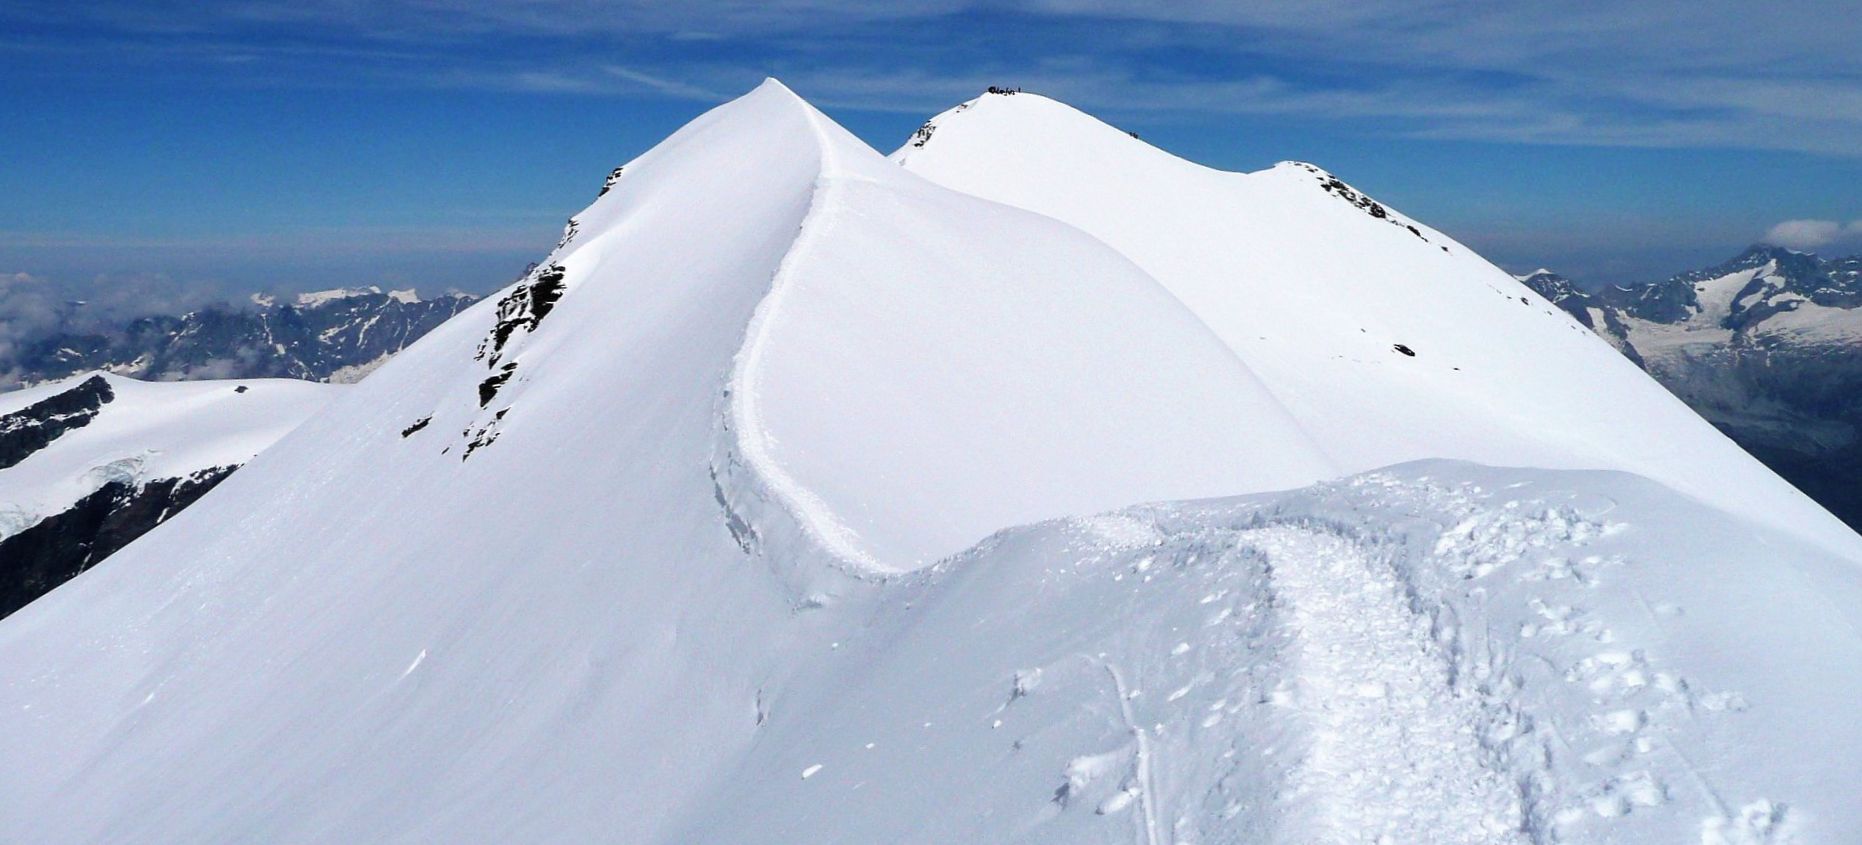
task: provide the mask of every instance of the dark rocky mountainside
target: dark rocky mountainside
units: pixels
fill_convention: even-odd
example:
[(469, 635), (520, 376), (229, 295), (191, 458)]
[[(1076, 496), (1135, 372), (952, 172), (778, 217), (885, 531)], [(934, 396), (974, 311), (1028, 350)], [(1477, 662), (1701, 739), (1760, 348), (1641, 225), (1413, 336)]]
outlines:
[(1832, 259), (1759, 244), (1724, 263), (1642, 285), (1613, 286), (1586, 293), (1565, 277), (1541, 269), (1520, 280), (1600, 335), (1746, 449), (1851, 525), (1862, 529), (1862, 256)]
[(381, 292), (377, 287), (303, 294), (288, 302), (260, 296), (247, 305), (220, 304), (179, 315), (149, 315), (97, 327), (82, 319), (84, 303), (65, 303), (72, 319), (64, 322), (86, 328), (53, 331), (18, 341), (0, 364), (0, 390), (46, 382), (97, 369), (147, 380), (274, 377), (341, 382), (353, 381), (475, 301), (475, 297), (456, 293), (425, 301), (409, 291)]
[(110, 481), (67, 510), (47, 517), (23, 531), (0, 540), (0, 618), (4, 618), (59, 585), (85, 571), (199, 499), (234, 470), (231, 466), (207, 468), (178, 478), (154, 479), (138, 484), (121, 481)]
[(115, 398), (107, 379), (97, 376), (86, 380), (77, 386), (15, 412), (0, 416), (0, 470), (12, 467), (46, 446), (68, 431), (86, 425), (96, 417), (102, 406)]

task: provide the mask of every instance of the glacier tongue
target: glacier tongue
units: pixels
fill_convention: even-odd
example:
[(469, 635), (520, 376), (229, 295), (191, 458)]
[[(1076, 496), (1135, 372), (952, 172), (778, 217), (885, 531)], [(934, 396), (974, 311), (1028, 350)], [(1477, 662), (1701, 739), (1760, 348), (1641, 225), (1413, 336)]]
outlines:
[[(1655, 385), (1608, 372), (1538, 372), (1568, 359), (1524, 351), (1567, 330), (1517, 303), (1455, 244), (1308, 168), (1246, 178), (1196, 169), (1163, 176), (1206, 212), (1273, 217), (1219, 197), (1245, 179), (1286, 200), (1275, 239), (1193, 219), (1076, 173), (1078, 200), (1171, 214), (1153, 252), (1085, 209), (1016, 207), (945, 189), (914, 175), (918, 158), (964, 136), (947, 123), (899, 169), (774, 82), (703, 116), (619, 171), (534, 273), (430, 333), (158, 531), (0, 624), (0, 831), (25, 841), (1224, 842), (1773, 842), (1862, 826), (1852, 795), (1862, 730), (1845, 715), (1862, 686), (1862, 577), (1808, 512), (1662, 403)], [(1675, 436), (1639, 466), (1684, 493), (1624, 474), (1422, 463), (1311, 484), (1374, 461), (1436, 455), (1610, 467), (1668, 431)], [(1235, 244), (1320, 263), (1310, 285), (1289, 269), (1264, 276)], [(1174, 224), (1205, 232), (1214, 275), (1194, 276)], [(1759, 520), (1715, 508), (1744, 483)], [(1437, 282), (1461, 316), (1430, 312), (1423, 282)], [(1613, 436), (1609, 413), (1649, 414), (1650, 425)]]
[(150, 383), (99, 371), (0, 395), (0, 419), (83, 385), (97, 383), (113, 395), (86, 424), (71, 429), (16, 464), (0, 470), (0, 540), (46, 516), (63, 511), (107, 482), (182, 477), (210, 468), (239, 466), (279, 439), (343, 389), (285, 379), (215, 380), (184, 383)]

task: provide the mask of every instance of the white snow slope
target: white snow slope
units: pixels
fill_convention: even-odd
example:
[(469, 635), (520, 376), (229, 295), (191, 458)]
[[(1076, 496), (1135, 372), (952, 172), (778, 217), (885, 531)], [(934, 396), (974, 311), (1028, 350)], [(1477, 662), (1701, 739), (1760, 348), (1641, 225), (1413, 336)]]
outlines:
[(1369, 199), (1312, 165), (1289, 162), (1253, 174), (1217, 171), (1171, 156), (1063, 104), (1033, 94), (987, 95), (932, 119), (929, 139), (893, 154), (902, 166), (941, 184), (1065, 220), (1098, 237), (1148, 271), (1212, 328), (1343, 467), (1355, 472), (1420, 458), (1454, 457), (1496, 465), (1617, 469), (1641, 474), (1710, 503), (1816, 539), (1847, 554), (1855, 551), (1855, 534), (1738, 447), (1583, 327), (1466, 247)]
[[(1752, 521), (1627, 473), (1414, 463), (1322, 483), (1374, 452), (1351, 436), (1454, 457), (1463, 438), (1500, 435), (1502, 409), (1441, 432), (1317, 421), (1314, 398), (1332, 389), (1405, 393), (1333, 364), (1294, 400), (1160, 272), (1071, 225), (934, 186), (881, 158), (773, 81), (696, 121), (628, 166), (535, 274), (426, 336), (164, 527), (0, 624), (0, 832), (22, 842), (800, 842), (1837, 842), (1861, 825), (1862, 730), (1845, 712), (1862, 688), (1862, 567), (1783, 493)], [(1482, 361), (1476, 338), (1439, 340), (1406, 334), (1421, 363), (1453, 346)], [(1524, 437), (1553, 467), (1583, 464), (1549, 435)], [(1697, 437), (1698, 459), (1739, 473), (1738, 453)], [(1417, 391), (1447, 380), (1364, 363)], [(1221, 493), (1242, 498), (1130, 506)], [(1360, 238), (1341, 217), (1335, 245)]]
[(115, 396), (88, 425), (68, 432), (14, 466), (0, 471), (0, 539), (30, 527), (49, 515), (61, 513), (112, 480), (134, 484), (153, 479), (181, 478), (204, 469), (241, 465), (279, 439), (328, 402), (341, 388), (286, 379), (263, 379), (240, 381), (146, 382), (106, 373), (90, 373), (0, 395), (0, 415), (9, 414), (68, 390), (93, 377), (105, 378)]

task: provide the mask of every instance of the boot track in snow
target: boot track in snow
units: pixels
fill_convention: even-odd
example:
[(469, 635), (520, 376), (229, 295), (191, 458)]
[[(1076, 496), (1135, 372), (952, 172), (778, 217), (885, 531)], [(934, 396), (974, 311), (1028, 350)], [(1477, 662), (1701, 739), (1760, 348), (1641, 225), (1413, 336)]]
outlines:
[(1291, 525), (1278, 525), (1240, 533), (1236, 540), (1265, 554), (1292, 645), (1292, 689), (1282, 691), (1310, 725), (1309, 755), (1290, 777), (1296, 798), (1311, 807), (1313, 831), (1326, 831), (1328, 841), (1475, 843), (1521, 842), (1522, 797), (1507, 777), (1487, 764), (1492, 753), (1479, 742), (1485, 720), (1481, 703), (1453, 688), (1451, 663), (1432, 634), (1430, 620), (1413, 610), (1386, 560), (1345, 538)]

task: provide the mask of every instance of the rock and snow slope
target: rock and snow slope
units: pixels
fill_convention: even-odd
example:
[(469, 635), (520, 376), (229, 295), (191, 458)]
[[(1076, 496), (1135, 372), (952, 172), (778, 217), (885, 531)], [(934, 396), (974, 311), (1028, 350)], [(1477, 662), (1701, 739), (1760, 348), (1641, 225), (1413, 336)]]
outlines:
[(79, 300), (47, 304), (56, 312), (55, 326), (19, 327), (25, 332), (0, 359), (0, 389), (43, 383), (97, 370), (153, 381), (185, 379), (287, 378), (349, 383), (360, 379), (376, 366), (476, 300), (462, 293), (421, 300), (413, 290), (382, 291), (375, 287), (305, 293), (286, 303), (259, 294), (243, 305), (215, 304), (185, 313), (140, 316), (124, 321), (103, 319), (90, 312), (95, 307)]
[(1862, 525), (1862, 489), (1855, 482), (1862, 473), (1862, 256), (1828, 259), (1773, 246), (1755, 245), (1727, 262), (1648, 284), (1580, 291), (1564, 278), (1544, 270), (1520, 278), (1617, 348), (1703, 416), (1851, 526)]
[[(1316, 418), (1327, 391), (1405, 392), (1316, 362), (1309, 391), (1290, 392), (1168, 279), (1088, 229), (941, 188), (891, 164), (774, 82), (705, 115), (622, 170), (532, 276), (431, 333), (159, 531), (1, 624), (0, 826), (27, 841), (1215, 842), (1825, 841), (1862, 823), (1850, 801), (1862, 739), (1840, 716), (1862, 651), (1859, 564), (1787, 497), (1753, 523), (1630, 475), (1419, 464), (1308, 486), (1375, 453), (1347, 435), (1452, 456), (1473, 435), (1544, 449), (1548, 465), (1584, 464), (1551, 435), (1502, 437), (1503, 408), (1440, 432)], [(1418, 360), (1480, 343), (1403, 331)], [(1744, 479), (1723, 441), (1700, 441), (1700, 457)], [(1093, 511), (1221, 492), (1243, 499)], [(1363, 236), (1346, 215), (1329, 242), (1342, 249)], [(1389, 376), (1419, 390), (1450, 377)]]
[(335, 391), (327, 386), (282, 380), (236, 382), (150, 383), (98, 372), (0, 396), (0, 616), (4, 616), (97, 562), (169, 517), (322, 407)]

